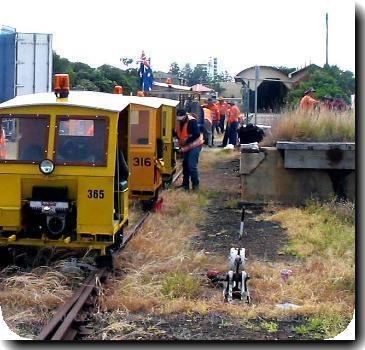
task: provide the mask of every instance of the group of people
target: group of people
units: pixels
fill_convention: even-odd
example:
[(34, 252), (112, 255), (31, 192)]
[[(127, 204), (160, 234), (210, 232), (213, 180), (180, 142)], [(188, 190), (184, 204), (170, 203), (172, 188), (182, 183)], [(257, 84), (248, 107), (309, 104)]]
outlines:
[(178, 138), (180, 149), (183, 155), (183, 181), (181, 186), (188, 191), (191, 180), (193, 190), (198, 190), (199, 186), (198, 161), (201, 150), (204, 144), (210, 147), (214, 147), (214, 134), (224, 134), (222, 144), (217, 147), (225, 147), (228, 143), (234, 146), (237, 144), (238, 136), (237, 131), (241, 120), (239, 107), (233, 102), (227, 103), (222, 96), (216, 101), (209, 97), (205, 103), (201, 104), (197, 97), (188, 105), (186, 109), (177, 109), (177, 119), (175, 135)]
[(214, 132), (224, 134), (224, 138), (221, 146), (226, 146), (228, 142), (233, 145), (236, 145), (237, 139), (237, 130), (240, 119), (240, 111), (233, 101), (228, 103), (221, 97), (220, 97), (217, 103), (212, 98), (208, 98), (207, 102), (202, 106), (204, 113), (204, 127), (203, 132), (205, 143), (210, 147), (214, 146)]
[(228, 143), (236, 146), (237, 138), (237, 130), (240, 119), (240, 111), (234, 102), (226, 102), (222, 96), (216, 101), (209, 97), (206, 102), (201, 105), (196, 98), (188, 107), (189, 112), (197, 118), (200, 130), (203, 134), (204, 144), (212, 148), (215, 144), (214, 140), (215, 138), (215, 134), (224, 134), (223, 143), (218, 147), (225, 147)]
[(314, 98), (314, 93), (317, 91), (312, 87), (311, 87), (305, 91), (303, 96), (300, 102), (300, 109), (307, 113), (313, 112), (316, 108), (320, 108), (329, 111), (342, 111), (347, 110), (348, 106), (342, 99), (338, 97), (334, 98), (328, 94), (324, 96), (322, 101), (318, 100)]

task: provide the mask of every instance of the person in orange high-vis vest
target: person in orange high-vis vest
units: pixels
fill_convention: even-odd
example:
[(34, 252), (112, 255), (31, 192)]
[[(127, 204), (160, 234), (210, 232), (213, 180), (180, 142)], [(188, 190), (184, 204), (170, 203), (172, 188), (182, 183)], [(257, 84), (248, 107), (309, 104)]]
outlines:
[(220, 129), (222, 134), (225, 132), (225, 119), (227, 114), (228, 108), (228, 104), (221, 95), (219, 98), (219, 103), (218, 105), (220, 117), (219, 126)]
[(240, 117), (240, 111), (237, 105), (236, 106), (234, 102), (231, 102), (231, 108), (229, 109), (228, 120), (229, 125), (228, 136), (229, 144), (236, 146), (238, 136), (237, 131), (239, 125)]
[(6, 139), (5, 132), (4, 128), (0, 126), (0, 159), (6, 159), (7, 155), (6, 148)]
[(207, 147), (212, 147), (212, 123), (213, 123), (211, 110), (209, 109), (205, 106), (203, 106), (204, 118), (204, 124), (203, 131), (204, 143), (209, 146)]
[(183, 179), (182, 186), (184, 189), (189, 190), (191, 180), (193, 190), (199, 190), (199, 183), (198, 162), (201, 149), (204, 142), (202, 133), (200, 133), (197, 121), (192, 115), (186, 113), (185, 109), (179, 109), (177, 112), (176, 135), (178, 137), (180, 146), (183, 153)]
[(300, 108), (306, 113), (310, 113), (314, 111), (314, 107), (319, 103), (319, 101), (313, 98), (313, 95), (316, 90), (312, 87), (310, 88), (304, 92), (304, 97), (301, 99), (300, 104)]
[(219, 127), (220, 113), (218, 105), (214, 103), (213, 99), (212, 98), (208, 98), (207, 103), (202, 107), (204, 107), (208, 108), (211, 112), (212, 120), (212, 145), (214, 145), (214, 131), (216, 130), (218, 134), (219, 130)]

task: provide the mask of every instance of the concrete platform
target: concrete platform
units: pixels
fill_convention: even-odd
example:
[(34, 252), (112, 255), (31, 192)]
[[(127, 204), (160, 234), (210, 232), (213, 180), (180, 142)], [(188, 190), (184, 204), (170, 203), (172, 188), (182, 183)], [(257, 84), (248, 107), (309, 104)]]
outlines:
[(337, 194), (350, 200), (354, 201), (355, 197), (355, 164), (352, 169), (347, 169), (327, 168), (323, 169), (309, 168), (289, 168), (285, 167), (284, 150), (279, 150), (275, 147), (262, 147), (258, 153), (241, 153), (240, 166), (241, 189), (242, 199), (249, 201), (271, 201), (285, 203), (303, 203), (307, 200), (314, 197), (323, 200), (327, 200), (332, 198)]

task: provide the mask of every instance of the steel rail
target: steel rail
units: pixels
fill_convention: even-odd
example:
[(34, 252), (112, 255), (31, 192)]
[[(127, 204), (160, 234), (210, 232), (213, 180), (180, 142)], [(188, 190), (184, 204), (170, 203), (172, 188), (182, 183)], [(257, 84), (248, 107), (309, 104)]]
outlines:
[(96, 286), (97, 280), (100, 279), (105, 272), (105, 269), (102, 269), (94, 272), (96, 273), (90, 275), (94, 277), (90, 284), (86, 285), (83, 291), (77, 301), (72, 308), (67, 314), (65, 318), (62, 323), (52, 337), (51, 340), (73, 340), (78, 332), (77, 328), (73, 328), (73, 324), (77, 315), (78, 315), (87, 300)]
[[(102, 273), (104, 273), (104, 270), (96, 270), (91, 272), (82, 285), (65, 303), (58, 308), (54, 316), (50, 322), (45, 326), (39, 335), (36, 339), (39, 340), (52, 340), (55, 335), (70, 314), (74, 314), (76, 309), (79, 307), (78, 303), (79, 299), (86, 300), (91, 293), (96, 284), (96, 278)], [(67, 327), (68, 329), (71, 325), (72, 321)], [(80, 310), (82, 306), (77, 310), (80, 311)]]
[[(54, 316), (51, 320), (42, 330), (36, 339), (37, 340), (73, 340), (76, 336), (78, 332), (77, 325), (75, 325), (75, 319), (90, 296), (96, 286), (98, 278), (100, 280), (106, 272), (106, 269), (99, 269), (91, 272), (89, 276), (85, 280), (80, 288), (61, 306), (57, 310)], [(146, 212), (133, 228), (127, 232), (127, 233), (123, 238), (122, 250), (127, 243), (141, 228), (150, 214), (150, 212)], [(182, 169), (180, 169), (173, 178), (172, 183), (173, 183), (182, 175)]]

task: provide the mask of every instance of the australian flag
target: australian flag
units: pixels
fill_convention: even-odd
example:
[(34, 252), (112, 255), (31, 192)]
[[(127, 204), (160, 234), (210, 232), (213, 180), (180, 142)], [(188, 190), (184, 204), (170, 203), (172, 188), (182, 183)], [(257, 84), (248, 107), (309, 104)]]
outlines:
[(139, 72), (141, 89), (143, 91), (150, 91), (152, 90), (153, 76), (152, 70), (150, 66), (150, 60), (147, 60), (147, 59), (143, 50), (142, 53), (140, 61), (140, 68)]

